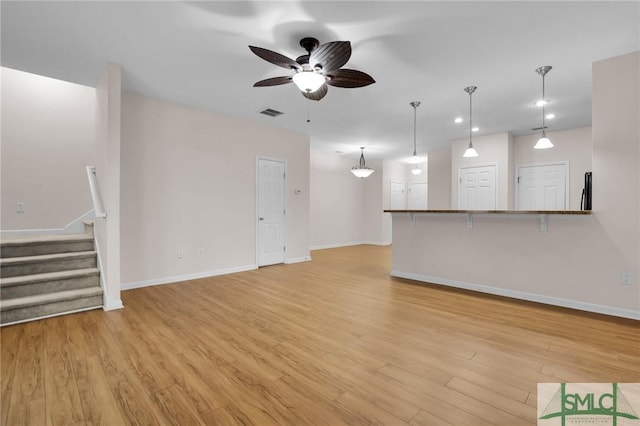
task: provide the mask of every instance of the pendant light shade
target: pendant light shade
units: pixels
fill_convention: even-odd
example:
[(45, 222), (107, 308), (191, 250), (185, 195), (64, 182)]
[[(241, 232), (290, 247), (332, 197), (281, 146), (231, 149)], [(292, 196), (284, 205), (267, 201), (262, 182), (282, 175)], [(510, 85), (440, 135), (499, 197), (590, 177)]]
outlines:
[[(413, 101), (409, 103), (413, 107), (414, 111), (414, 134), (413, 153), (411, 159), (408, 161), (412, 164), (417, 164), (421, 162), (421, 159), (417, 156), (416, 143), (416, 115), (417, 107), (419, 107), (421, 103), (420, 101)], [(412, 170), (412, 173), (416, 174), (416, 175), (421, 173), (421, 171), (417, 173), (414, 172), (414, 170), (420, 170), (416, 168)]]
[(411, 173), (416, 176), (420, 175), (423, 171), (422, 169), (417, 166), (411, 170)]
[(538, 74), (542, 76), (542, 99), (541, 103), (542, 109), (542, 133), (536, 144), (534, 145), (534, 149), (546, 149), (554, 147), (554, 146), (546, 134), (545, 115), (545, 106), (546, 102), (545, 93), (545, 77), (548, 72), (552, 69), (552, 66), (542, 66), (535, 70)]
[(366, 166), (366, 165), (363, 153), (364, 147), (361, 147), (361, 154), (359, 162), (359, 164), (351, 169), (351, 172), (357, 177), (361, 178), (365, 178), (371, 175), (374, 171), (374, 170)]
[(462, 156), (466, 158), (471, 158), (479, 156), (478, 152), (477, 152), (473, 146), (472, 139), (472, 133), (473, 129), (472, 122), (472, 95), (478, 87), (475, 86), (469, 86), (465, 88), (464, 87), (464, 91), (468, 93), (470, 97), (469, 98), (469, 142), (468, 147)]

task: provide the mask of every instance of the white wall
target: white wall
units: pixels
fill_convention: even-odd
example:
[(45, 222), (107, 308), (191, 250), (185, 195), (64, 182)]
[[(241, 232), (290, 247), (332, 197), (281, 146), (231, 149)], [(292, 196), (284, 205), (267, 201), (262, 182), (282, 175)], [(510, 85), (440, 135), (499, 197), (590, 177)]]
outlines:
[(364, 180), (364, 212), (363, 221), (364, 225), (363, 232), (363, 242), (369, 244), (390, 244), (391, 223), (389, 219), (385, 219), (383, 196), (384, 168), (383, 161), (378, 160), (367, 161), (367, 165), (377, 171)]
[(467, 167), (493, 165), (497, 165), (497, 209), (502, 210), (513, 209), (513, 197), (513, 186), (510, 180), (512, 176), (511, 158), (512, 154), (512, 136), (507, 132), (503, 133), (474, 137), (473, 142), (474, 147), (479, 154), (478, 157), (470, 158), (466, 158), (462, 156), (468, 145), (469, 139), (463, 139), (453, 140), (451, 147), (451, 204), (455, 210), (458, 206), (458, 185), (459, 169), (462, 167)]
[[(405, 194), (408, 182), (407, 165), (398, 161), (388, 160), (384, 160), (382, 174), (383, 174), (382, 185), (383, 203), (384, 209), (390, 209), (391, 203), (391, 199), (390, 195), (391, 191), (391, 182), (396, 182), (403, 183), (405, 187)], [(407, 209), (406, 202), (402, 209)], [(384, 214), (389, 217), (389, 221), (391, 216)]]
[[(1, 230), (52, 229), (63, 228), (92, 208), (85, 166), (95, 164), (95, 119), (96, 91), (92, 88), (6, 68), (1, 68), (1, 118), (2, 122), (1, 137), (2, 141), (1, 154)], [(24, 202), (25, 213), (16, 213), (16, 202)]]
[(391, 216), (383, 210), (388, 208), (389, 187), (391, 176), (395, 180), (406, 181), (406, 165), (396, 162), (376, 160), (367, 160), (367, 165), (376, 171), (365, 179), (356, 178), (349, 171), (357, 162), (357, 157), (347, 158), (319, 150), (311, 149), (311, 248), (316, 249), (361, 244), (391, 244)]
[[(360, 244), (363, 240), (364, 191), (365, 179), (358, 179), (349, 171), (358, 160), (316, 149), (311, 149), (310, 190), (310, 211), (311, 245), (312, 249), (316, 249), (348, 245)], [(379, 169), (373, 174), (380, 173)]]
[(428, 155), (428, 205), (429, 209), (440, 210), (448, 210), (453, 207), (451, 203), (452, 195), (451, 196), (452, 174), (452, 154), (450, 148), (430, 151)]
[(533, 148), (540, 134), (521, 136), (514, 137), (514, 154), (513, 158), (514, 168), (520, 165), (542, 164), (557, 161), (569, 161), (569, 210), (580, 210), (581, 195), (584, 184), (584, 173), (592, 170), (592, 154), (593, 148), (591, 127), (582, 127), (582, 128), (558, 131), (551, 131), (547, 132), (554, 145), (552, 149), (538, 150)]
[[(256, 157), (265, 157), (287, 161), (287, 261), (305, 260), (309, 255), (310, 232), (309, 221), (309, 136), (271, 128), (260, 124), (131, 94), (124, 94), (122, 98), (122, 278), (125, 287), (170, 281), (187, 277), (211, 275), (238, 270), (254, 268), (256, 264)], [(178, 259), (178, 250), (184, 251), (184, 259)]]
[(120, 296), (121, 282), (121, 181), (121, 77), (122, 71), (120, 65), (114, 64), (107, 64), (97, 83), (96, 92), (96, 124), (95, 128), (96, 140), (96, 177), (107, 216), (105, 219), (96, 219), (94, 228), (99, 258), (101, 265), (101, 279), (103, 283), (104, 295), (104, 309), (109, 310), (122, 308), (122, 302)]
[(640, 266), (638, 261), (640, 254), (640, 187), (632, 184), (639, 181), (640, 169), (640, 99), (637, 95), (640, 91), (640, 51), (593, 64), (593, 120), (592, 124), (593, 146), (593, 208), (597, 215), (597, 219), (604, 232), (603, 236), (614, 246), (618, 261), (617, 281), (622, 270), (632, 273), (633, 285), (624, 288), (624, 295), (635, 302), (640, 310)]
[[(414, 226), (406, 215), (398, 214), (393, 216), (393, 274), (419, 280), (532, 300), (640, 319), (640, 188), (637, 184), (640, 180), (640, 97), (640, 52), (595, 63), (593, 67), (593, 214), (589, 216), (550, 216), (547, 232), (541, 232), (537, 215), (512, 217), (481, 215), (474, 216), (473, 228), (467, 228), (464, 215), (418, 215)], [(632, 285), (621, 284), (621, 272), (631, 273)]]

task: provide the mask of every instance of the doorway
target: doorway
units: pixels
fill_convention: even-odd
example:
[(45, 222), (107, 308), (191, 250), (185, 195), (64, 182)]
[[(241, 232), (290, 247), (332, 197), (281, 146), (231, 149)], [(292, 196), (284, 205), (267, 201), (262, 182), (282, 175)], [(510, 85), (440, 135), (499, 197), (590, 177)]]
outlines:
[(257, 265), (262, 266), (284, 263), (286, 250), (285, 243), (285, 234), (286, 228), (285, 224), (286, 206), (285, 194), (286, 188), (286, 165), (284, 161), (259, 158), (257, 166)]
[(427, 183), (410, 183), (408, 189), (408, 210), (425, 210), (428, 208), (427, 205)]
[(403, 182), (391, 181), (390, 184), (390, 210), (402, 210), (406, 209), (406, 200), (405, 185)]
[(568, 162), (560, 162), (556, 163), (552, 163), (516, 166), (516, 205), (518, 210), (567, 210), (569, 197), (568, 190)]
[(458, 209), (463, 210), (495, 210), (497, 203), (497, 187), (496, 183), (497, 165), (486, 165), (488, 166), (464, 167), (459, 169), (458, 204)]

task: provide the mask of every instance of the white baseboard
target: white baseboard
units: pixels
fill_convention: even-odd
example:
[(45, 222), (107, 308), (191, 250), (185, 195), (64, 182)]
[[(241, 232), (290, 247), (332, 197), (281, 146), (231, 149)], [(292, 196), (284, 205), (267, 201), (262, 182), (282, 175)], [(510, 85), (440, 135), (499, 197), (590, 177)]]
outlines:
[(326, 249), (343, 247), (359, 245), (390, 245), (392, 242), (381, 242), (361, 241), (356, 242), (349, 242), (339, 243), (327, 244), (312, 246), (309, 250), (319, 250)]
[(134, 282), (124, 283), (121, 284), (121, 290), (127, 290), (151, 286), (175, 283), (182, 281), (184, 281), (205, 278), (222, 275), (253, 270), (258, 268), (258, 266), (254, 264), (237, 267), (227, 268), (199, 273), (174, 276), (148, 280)]
[(362, 245), (371, 245), (384, 246), (391, 245), (392, 243), (391, 241), (385, 242), (384, 242), (365, 241), (361, 242)]
[(56, 235), (59, 234), (69, 234), (84, 233), (84, 222), (88, 220), (94, 220), (95, 218), (94, 210), (92, 209), (72, 221), (63, 228), (51, 228), (29, 229), (5, 230), (0, 230), (0, 237), (11, 237), (44, 234)]
[(440, 285), (464, 289), (501, 296), (573, 309), (602, 314), (631, 319), (640, 320), (640, 311), (608, 306), (549, 296), (495, 287), (480, 284), (470, 283), (442, 278), (429, 276), (402, 271), (392, 270), (390, 275), (394, 277), (404, 278), (427, 283)]
[(311, 256), (306, 256), (302, 257), (286, 259), (285, 264), (291, 264), (309, 261), (311, 261)]
[(103, 310), (108, 311), (120, 309), (123, 309), (124, 307), (123, 303), (122, 303), (121, 299), (109, 299), (105, 297), (103, 308)]

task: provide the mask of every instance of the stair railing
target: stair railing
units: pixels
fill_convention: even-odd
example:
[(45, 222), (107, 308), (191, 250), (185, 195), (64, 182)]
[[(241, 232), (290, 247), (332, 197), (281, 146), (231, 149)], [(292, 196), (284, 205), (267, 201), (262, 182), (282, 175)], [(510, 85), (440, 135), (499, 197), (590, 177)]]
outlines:
[(98, 218), (106, 218), (107, 214), (104, 208), (100, 194), (96, 174), (96, 170), (95, 166), (86, 166), (87, 173), (91, 194), (95, 215)]

